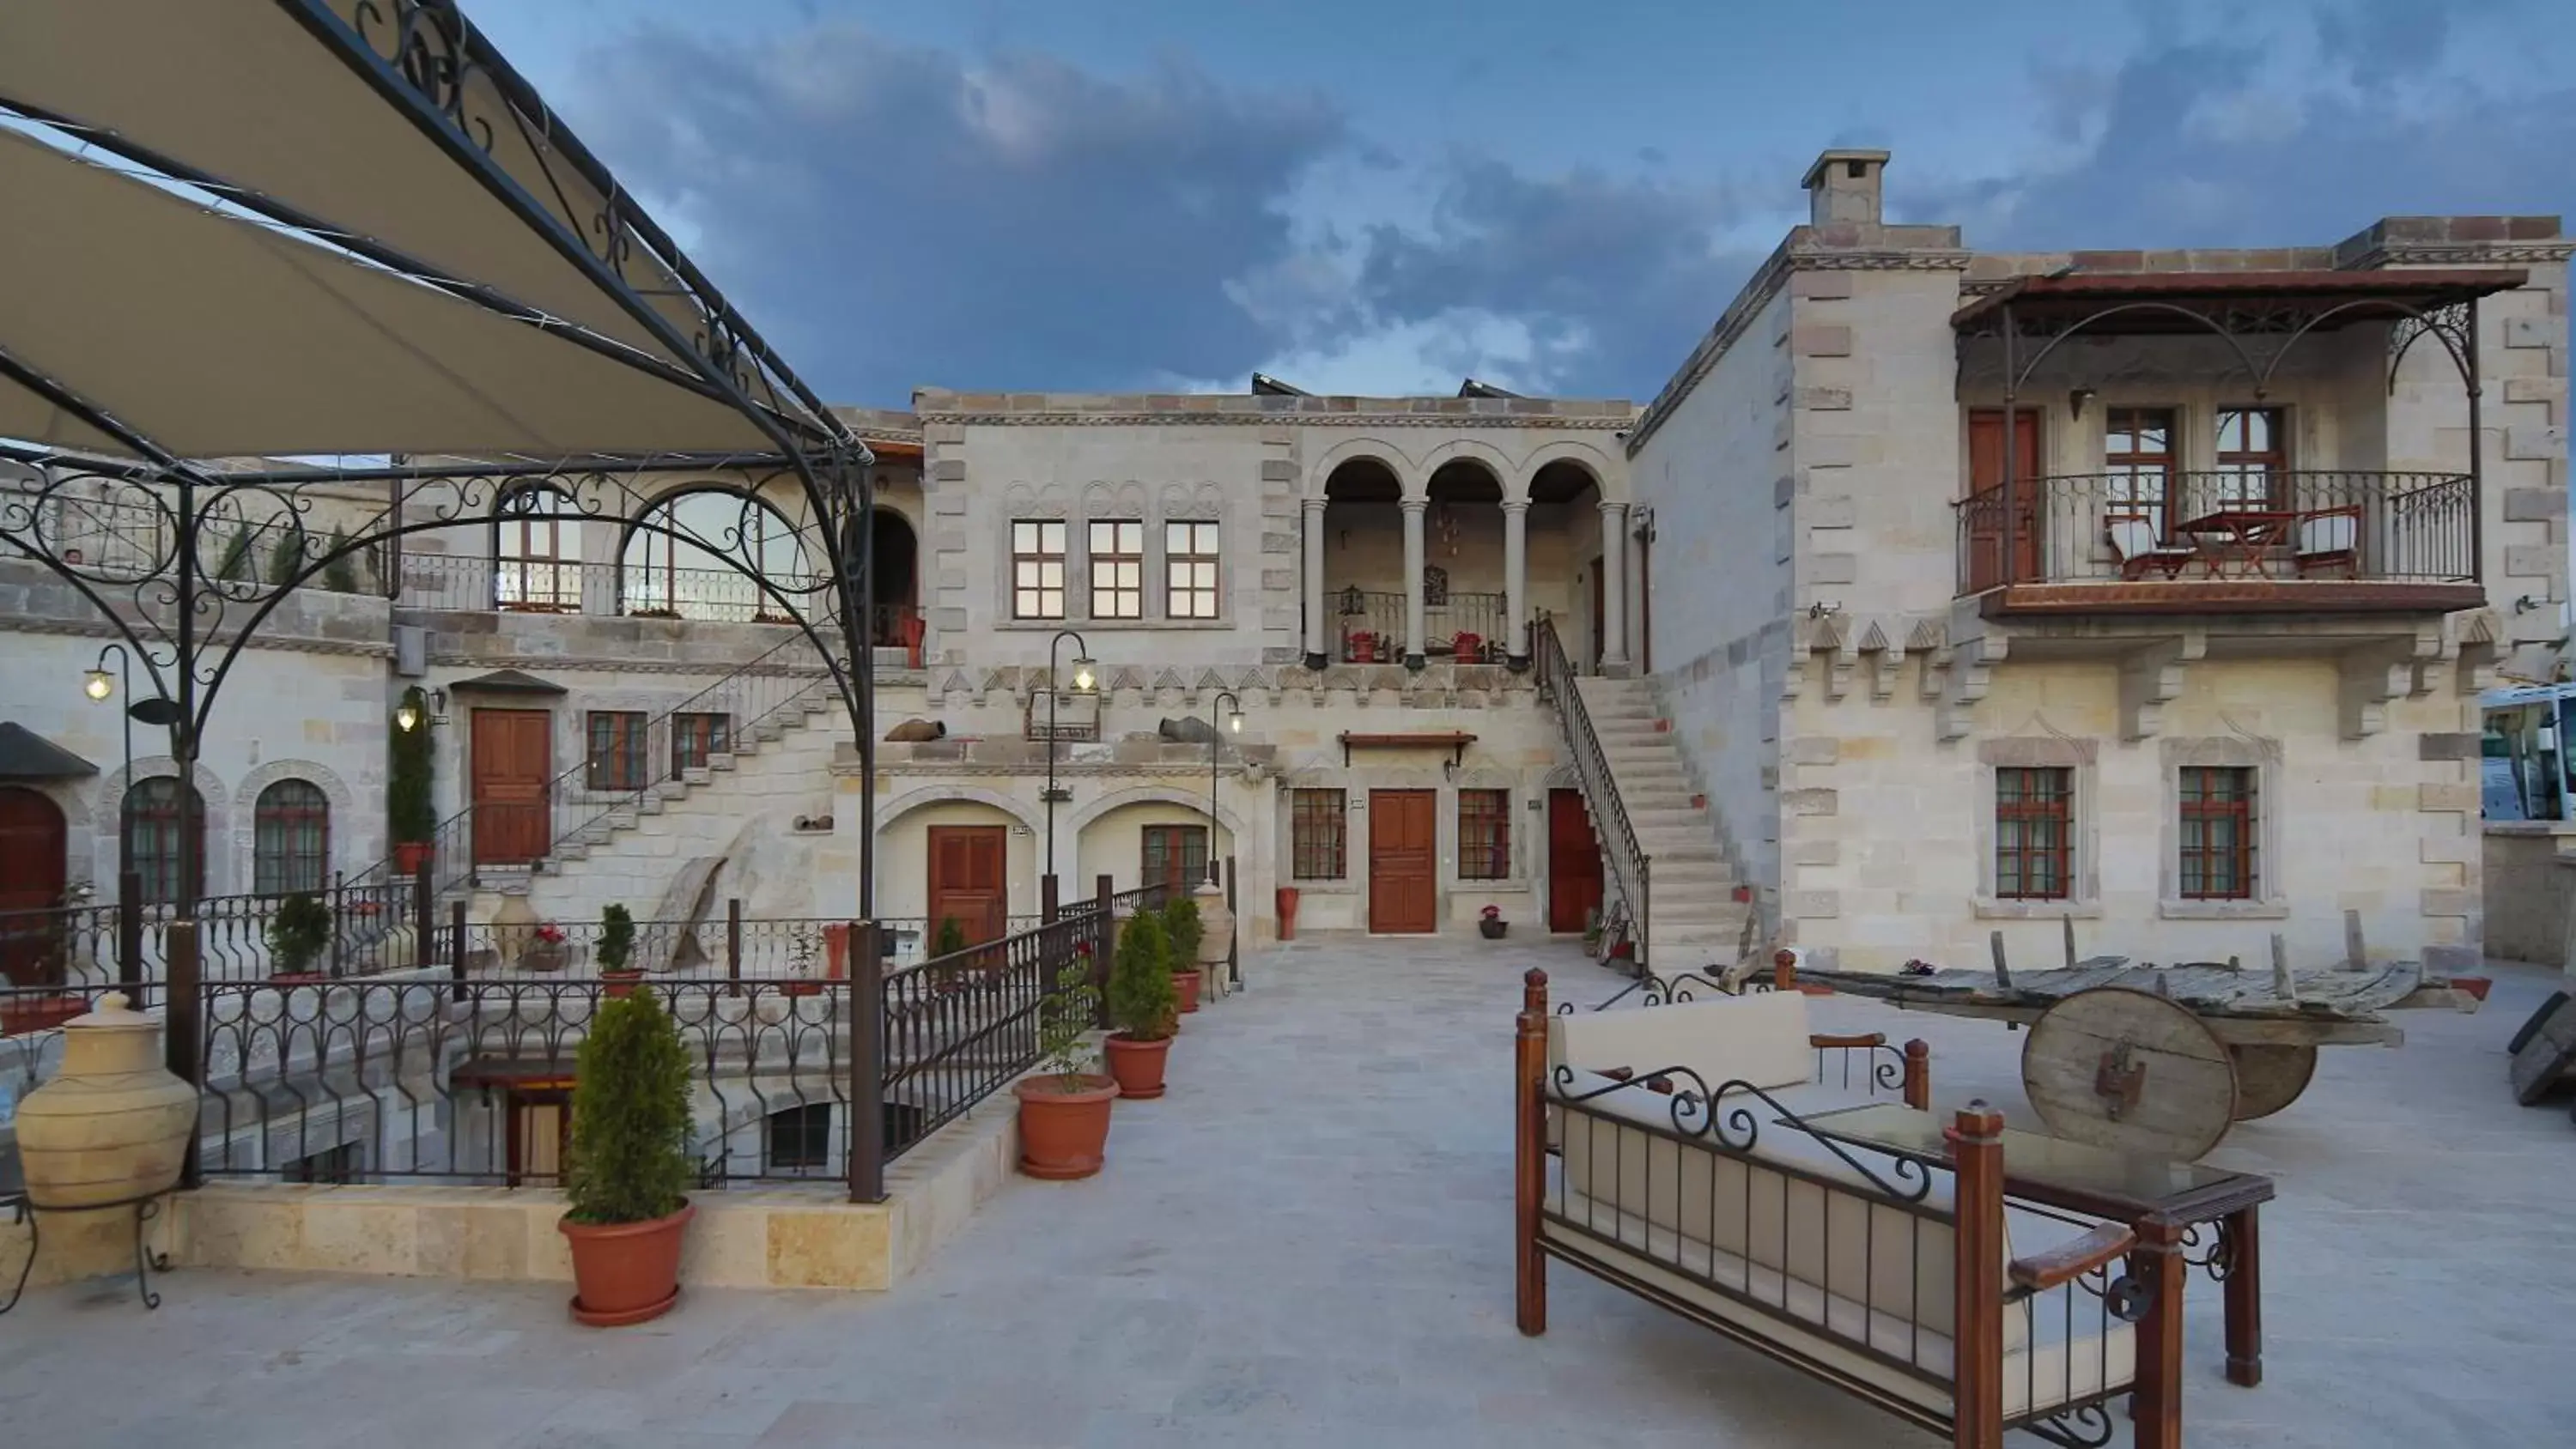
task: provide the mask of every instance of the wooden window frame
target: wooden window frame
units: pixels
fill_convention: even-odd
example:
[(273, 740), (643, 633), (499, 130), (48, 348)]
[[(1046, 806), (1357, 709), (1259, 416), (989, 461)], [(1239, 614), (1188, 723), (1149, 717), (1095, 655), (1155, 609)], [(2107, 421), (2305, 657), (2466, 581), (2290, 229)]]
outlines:
[[(1165, 617), (1176, 620), (1215, 621), (1222, 617), (1222, 525), (1212, 520), (1173, 520), (1165, 522)], [(1177, 537), (1183, 546), (1173, 547)]]
[(723, 712), (675, 712), (671, 717), (671, 774), (676, 779), (685, 769), (707, 769), (712, 754), (729, 753), (732, 749), (731, 715)]
[[(253, 895), (272, 896), (320, 893), (329, 883), (330, 811), (328, 797), (318, 784), (298, 776), (273, 781), (261, 790), (253, 805)], [(291, 794), (306, 796), (289, 803), (283, 797)]]
[[(150, 905), (169, 905), (177, 903), (180, 863), (187, 853), (182, 846), (184, 819), (181, 790), (196, 795), (193, 785), (185, 785), (175, 776), (152, 776), (130, 782), (120, 803), (120, 828), (129, 844), (130, 859), (140, 879), (142, 903)], [(195, 811), (199, 846), (194, 855), (193, 894), (200, 899), (206, 894), (207, 852), (204, 847), (208, 824), (201, 794)]]
[[(2074, 899), (2074, 859), (2076, 770), (2063, 766), (1997, 766), (1994, 771), (1995, 828), (1993, 897), (2000, 901), (2070, 901)], [(2054, 842), (2034, 836), (2046, 836), (2053, 825)]]
[(1292, 879), (1303, 881), (1339, 881), (1347, 878), (1348, 812), (1347, 792), (1339, 787), (1297, 789), (1292, 792)]
[[(2176, 897), (2188, 901), (2260, 901), (2260, 770), (2252, 765), (2182, 766), (2176, 781), (2178, 830)], [(2212, 825), (2231, 824), (2234, 838), (2231, 844), (2212, 844)]]
[[(1062, 519), (1015, 519), (1010, 523), (1011, 571), (1010, 581), (1011, 617), (1017, 620), (1065, 620), (1069, 582), (1066, 547), (1070, 526)], [(1053, 565), (1053, 584), (1046, 583), (1048, 566)], [(1054, 530), (1053, 549), (1048, 548), (1048, 530)]]
[[(1141, 519), (1094, 519), (1087, 524), (1087, 562), (1091, 620), (1140, 621), (1144, 616), (1145, 525)], [(1108, 534), (1107, 547), (1103, 546), (1103, 530)]]
[[(2182, 410), (2175, 406), (2115, 406), (2105, 410), (2103, 458), (2105, 485), (2102, 503), (2107, 515), (2141, 517), (2152, 524), (2157, 541), (2169, 538), (2169, 509), (2178, 459), (2175, 449)], [(2162, 452), (2152, 452), (2134, 446), (2114, 452), (2113, 438), (2124, 434), (2132, 439), (2148, 429), (2150, 419), (2158, 419), (2165, 439)], [(2154, 496), (2150, 497), (2138, 486), (2151, 478)]]
[[(1143, 825), (1140, 840), (1140, 873), (1143, 883), (1150, 884), (1158, 880), (1173, 881), (1184, 893), (1207, 880), (1208, 861), (1212, 852), (1212, 838), (1207, 824), (1163, 824)], [(1190, 859), (1193, 845), (1199, 855), (1194, 869)], [(1178, 846), (1177, 867), (1173, 863), (1174, 841)]]
[(1457, 878), (1462, 881), (1498, 881), (1512, 879), (1511, 791), (1506, 788), (1461, 788), (1456, 791), (1457, 845)]
[[(2287, 410), (2273, 405), (2218, 408), (2213, 429), (2214, 501), (2216, 505), (2270, 509), (2282, 506), (2288, 471)], [(2256, 416), (2265, 417), (2269, 446), (2261, 449), (2227, 446), (2231, 422), (2237, 423), (2242, 438), (2243, 425), (2240, 420)], [(2263, 488), (2259, 496), (2247, 493), (2241, 481), (2256, 476), (2262, 478)]]
[(585, 788), (595, 791), (630, 791), (644, 789), (650, 782), (645, 752), (650, 723), (644, 711), (610, 710), (588, 710), (584, 716)]
[[(766, 1172), (824, 1172), (830, 1170), (832, 1147), (831, 1126), (832, 1102), (824, 1101), (801, 1103), (773, 1110), (764, 1117), (762, 1145)], [(781, 1152), (782, 1126), (792, 1141), (793, 1151)]]
[[(512, 495), (495, 522), (494, 607), (507, 611), (562, 613), (579, 612), (584, 601), (580, 558), (566, 558), (563, 551), (563, 523), (580, 523), (581, 515), (563, 513), (569, 501), (548, 489), (538, 488)], [(515, 536), (516, 548), (508, 546)]]

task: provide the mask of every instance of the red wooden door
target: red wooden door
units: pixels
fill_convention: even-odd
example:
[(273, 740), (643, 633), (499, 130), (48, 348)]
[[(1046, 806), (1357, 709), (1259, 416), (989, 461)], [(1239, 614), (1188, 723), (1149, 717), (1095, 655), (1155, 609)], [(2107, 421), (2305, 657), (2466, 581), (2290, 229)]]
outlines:
[(929, 939), (936, 945), (942, 919), (955, 918), (963, 932), (966, 945), (976, 945), (1003, 937), (1007, 926), (1007, 835), (1000, 826), (934, 826), (928, 831)]
[(1969, 482), (1970, 592), (1976, 592), (2010, 582), (2028, 582), (2040, 580), (2040, 529), (2043, 515), (2039, 416), (2035, 410), (2017, 409), (2013, 427), (2012, 566), (2008, 575), (2004, 568), (2005, 498), (2001, 491), (2004, 480), (2004, 421), (2001, 409), (1974, 409), (1969, 416), (1970, 477)]
[(1436, 930), (1436, 793), (1428, 790), (1377, 790), (1370, 793), (1370, 931), (1380, 933), (1428, 933)]
[(1551, 789), (1548, 798), (1548, 930), (1559, 933), (1576, 933), (1586, 928), (1588, 912), (1598, 908), (1603, 900), (1603, 866), (1599, 847), (1579, 790)]
[(0, 788), (0, 976), (18, 985), (48, 985), (59, 981), (63, 944), (58, 922), (48, 917), (10, 914), (49, 911), (62, 905), (67, 880), (66, 823), (61, 812), (48, 797), (28, 788)]
[(502, 865), (529, 864), (542, 858), (550, 847), (551, 715), (548, 711), (479, 708), (472, 711), (470, 754), (473, 859), (476, 864)]

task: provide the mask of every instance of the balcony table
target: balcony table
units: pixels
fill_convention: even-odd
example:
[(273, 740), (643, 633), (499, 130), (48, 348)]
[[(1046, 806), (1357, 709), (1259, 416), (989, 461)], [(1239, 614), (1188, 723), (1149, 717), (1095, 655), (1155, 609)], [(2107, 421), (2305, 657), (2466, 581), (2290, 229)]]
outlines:
[(2285, 551), (2293, 540), (2301, 514), (2296, 510), (2263, 508), (2227, 507), (2175, 524), (2174, 533), (2189, 537), (2206, 558), (2212, 575), (2272, 577), (2269, 559), (2276, 552)]

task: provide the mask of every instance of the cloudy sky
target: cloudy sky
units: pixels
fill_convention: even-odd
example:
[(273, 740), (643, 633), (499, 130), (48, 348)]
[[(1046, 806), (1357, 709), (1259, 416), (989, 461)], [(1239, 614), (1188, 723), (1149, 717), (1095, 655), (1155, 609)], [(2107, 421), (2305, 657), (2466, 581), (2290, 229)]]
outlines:
[(1989, 0), (1963, 7), (1904, 0), (1301, 0), (1289, 5), (1161, 0), (468, 0), (472, 14), (827, 398), (902, 407), (916, 385), (1028, 390), (1240, 390), (1256, 368), (1323, 392), (1452, 391), (1462, 374), (1560, 395), (1650, 397), (1786, 227), (1803, 218), (1802, 170), (1827, 145), (1888, 147), (1892, 220), (1957, 222), (1977, 247), (2327, 244), (2388, 213), (2576, 211), (2576, 31), (2560, 0)]

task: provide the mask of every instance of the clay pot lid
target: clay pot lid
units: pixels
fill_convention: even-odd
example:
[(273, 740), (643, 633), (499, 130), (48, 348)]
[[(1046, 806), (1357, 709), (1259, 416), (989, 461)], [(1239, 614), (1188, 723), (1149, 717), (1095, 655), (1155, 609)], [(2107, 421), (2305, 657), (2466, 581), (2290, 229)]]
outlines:
[(64, 1023), (66, 1029), (119, 1030), (158, 1030), (158, 1020), (130, 1008), (128, 996), (123, 992), (109, 991), (96, 998), (92, 1010)]

